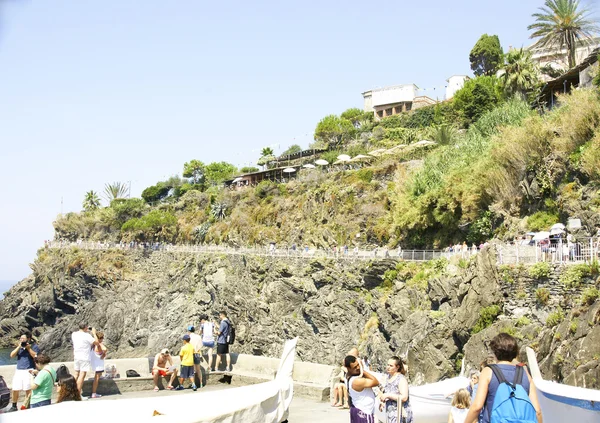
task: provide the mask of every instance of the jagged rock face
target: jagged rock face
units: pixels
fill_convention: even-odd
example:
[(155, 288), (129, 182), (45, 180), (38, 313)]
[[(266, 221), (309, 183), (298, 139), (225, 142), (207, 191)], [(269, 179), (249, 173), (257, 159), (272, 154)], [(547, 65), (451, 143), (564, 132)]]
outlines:
[[(553, 329), (545, 328), (528, 304), (515, 304), (515, 287), (501, 281), (493, 252), (479, 254), (465, 270), (449, 264), (445, 271), (429, 279), (424, 289), (398, 276), (392, 281), (385, 281), (386, 272), (396, 269), (396, 262), (389, 260), (365, 262), (268, 258), (249, 256), (202, 255), (194, 256), (163, 252), (115, 252), (52, 250), (41, 253), (33, 266), (34, 273), (12, 289), (0, 304), (0, 347), (12, 344), (21, 330), (32, 329), (44, 350), (55, 360), (72, 360), (70, 336), (82, 320), (104, 331), (111, 358), (152, 355), (165, 346), (177, 352), (187, 324), (198, 324), (202, 315), (215, 316), (221, 310), (227, 310), (236, 327), (237, 341), (232, 350), (236, 352), (274, 356), (280, 355), (283, 339), (299, 336), (298, 355), (301, 360), (338, 364), (352, 346), (356, 346), (378, 367), (393, 355), (407, 356), (412, 383), (428, 382), (455, 375), (463, 354), (472, 366), (488, 354), (485, 344), (499, 331), (514, 329), (514, 318), (527, 314), (532, 321), (518, 330), (524, 344), (535, 344), (544, 374), (574, 384), (585, 380), (589, 387), (598, 381), (598, 356), (600, 352), (599, 301), (573, 319), (586, 323), (574, 335), (576, 342), (558, 346), (554, 331), (563, 332), (563, 342), (572, 335), (570, 322)], [(473, 336), (472, 329), (480, 318), (480, 309), (498, 304), (504, 311), (491, 326)], [(558, 350), (562, 350), (563, 366), (553, 366)], [(571, 357), (581, 361), (576, 367)]]

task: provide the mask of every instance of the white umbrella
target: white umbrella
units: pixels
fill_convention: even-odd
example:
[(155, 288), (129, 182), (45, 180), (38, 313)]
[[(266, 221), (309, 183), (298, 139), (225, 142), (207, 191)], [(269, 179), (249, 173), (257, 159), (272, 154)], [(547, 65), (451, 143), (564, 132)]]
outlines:
[(350, 161), (355, 162), (361, 161), (367, 159), (371, 159), (371, 157), (365, 155), (359, 154), (350, 160)]
[(549, 238), (550, 234), (551, 233), (546, 231), (542, 231), (537, 233), (536, 233), (533, 238), (534, 241), (544, 240)]
[(551, 235), (555, 235), (564, 233), (565, 231), (564, 229), (558, 228), (551, 228), (550, 233)]
[(315, 161), (315, 164), (320, 166), (324, 166), (329, 164), (329, 162), (323, 159), (319, 159)]
[(338, 156), (337, 157), (338, 161), (342, 162), (346, 162), (351, 160), (351, 157), (349, 155), (343, 154)]
[(315, 167), (315, 165), (311, 164), (306, 164), (301, 167), (309, 169), (314, 169)]
[(344, 161), (338, 160), (337, 160), (332, 164), (335, 165), (339, 165), (344, 163)]
[(552, 225), (551, 230), (563, 230), (565, 229), (565, 225), (561, 223), (555, 223), (557, 224)]
[(379, 149), (369, 152), (368, 154), (372, 156), (377, 156), (381, 155), (384, 151), (387, 151), (384, 149)]
[(288, 167), (290, 168), (287, 168), (283, 169), (283, 172), (286, 173), (291, 173), (296, 172), (296, 169), (294, 168)]
[(232, 181), (232, 183), (236, 183), (244, 179), (240, 177), (238, 177), (236, 178)]

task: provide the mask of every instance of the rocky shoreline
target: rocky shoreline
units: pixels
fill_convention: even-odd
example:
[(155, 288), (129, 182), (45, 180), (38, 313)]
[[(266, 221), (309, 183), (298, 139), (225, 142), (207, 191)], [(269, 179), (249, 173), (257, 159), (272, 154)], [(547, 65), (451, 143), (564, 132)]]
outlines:
[[(487, 353), (485, 345), (499, 331), (508, 331), (536, 350), (544, 377), (572, 384), (598, 388), (600, 379), (600, 301), (581, 304), (582, 291), (595, 284), (594, 276), (585, 278), (578, 287), (565, 287), (556, 275), (563, 269), (553, 269), (549, 277), (537, 280), (521, 267), (497, 267), (493, 248), (469, 261), (401, 264), (393, 260), (353, 262), (324, 259), (288, 259), (250, 256), (196, 255), (146, 251), (86, 251), (75, 249), (41, 250), (32, 266), (33, 274), (12, 288), (0, 303), (0, 347), (9, 346), (21, 330), (30, 329), (54, 360), (71, 359), (70, 334), (80, 320), (86, 320), (95, 327), (104, 329), (112, 358), (150, 355), (165, 347), (177, 349), (182, 330), (205, 313), (214, 316), (221, 309), (227, 309), (237, 327), (236, 352), (278, 357), (283, 339), (300, 336), (296, 354), (303, 360), (334, 365), (350, 347), (357, 345), (377, 366), (393, 354), (407, 355), (412, 383), (420, 384), (455, 375), (464, 356), (468, 366), (476, 366)], [(541, 288), (548, 290), (548, 300), (543, 304), (535, 297)], [(548, 325), (548, 318), (563, 313), (557, 324)]]

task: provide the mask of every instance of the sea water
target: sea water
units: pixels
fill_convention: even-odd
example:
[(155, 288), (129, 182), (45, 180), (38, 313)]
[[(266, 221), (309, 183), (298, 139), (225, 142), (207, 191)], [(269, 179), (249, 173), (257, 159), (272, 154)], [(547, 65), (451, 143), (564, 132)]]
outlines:
[(16, 364), (16, 359), (11, 359), (10, 356), (11, 349), (0, 349), (0, 365), (12, 364)]

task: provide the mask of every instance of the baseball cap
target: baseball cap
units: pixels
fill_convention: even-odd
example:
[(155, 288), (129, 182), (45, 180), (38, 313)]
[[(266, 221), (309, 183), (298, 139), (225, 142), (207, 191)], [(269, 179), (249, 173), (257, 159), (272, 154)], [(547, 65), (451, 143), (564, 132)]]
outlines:
[(190, 341), (190, 336), (186, 334), (186, 336), (185, 334), (182, 338), (182, 340), (189, 341)]
[(165, 348), (161, 350), (161, 354), (166, 355), (170, 355), (169, 349)]
[(195, 330), (195, 327), (193, 325), (189, 325), (187, 328), (188, 332), (189, 330), (190, 332)]

